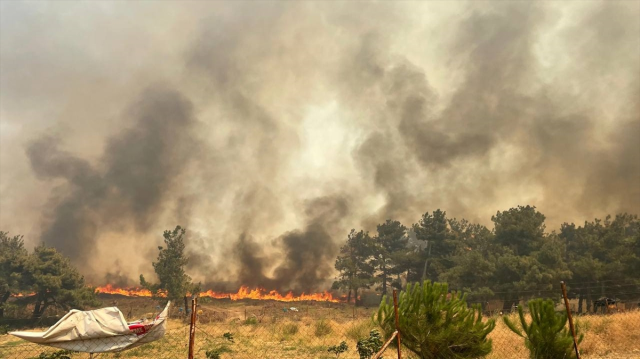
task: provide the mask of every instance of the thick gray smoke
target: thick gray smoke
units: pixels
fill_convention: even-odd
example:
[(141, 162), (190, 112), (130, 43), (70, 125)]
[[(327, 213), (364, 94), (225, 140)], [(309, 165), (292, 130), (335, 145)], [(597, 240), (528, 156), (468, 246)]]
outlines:
[(23, 234), (34, 244), (42, 240), (71, 256), (93, 282), (134, 283), (139, 273), (149, 274), (162, 231), (180, 224), (188, 228), (189, 274), (209, 287), (232, 290), (241, 285), (300, 291), (326, 289), (333, 276), (333, 263), (339, 247), (351, 228), (372, 229), (389, 217), (410, 225), (424, 212), (442, 208), (452, 215), (488, 224), (491, 214), (521, 204), (535, 205), (548, 217), (547, 228), (617, 212), (640, 213), (640, 2), (513, 3), (503, 2), (346, 3), (232, 2), (101, 3), (99, 7), (81, 3), (1, 3), (0, 61), (2, 101), (0, 108), (0, 229)]
[[(305, 205), (306, 224), (302, 230), (295, 230), (286, 233), (274, 240), (272, 245), (280, 250), (277, 255), (265, 256), (261, 250), (261, 246), (246, 234), (242, 233), (234, 246), (233, 255), (242, 265), (238, 273), (238, 281), (230, 285), (247, 285), (251, 287), (260, 286), (270, 288), (285, 289), (308, 293), (322, 287), (327, 278), (331, 277), (338, 246), (328, 229), (334, 227), (341, 227), (340, 222), (349, 212), (348, 196), (318, 198), (311, 201)], [(212, 283), (207, 285), (215, 287), (217, 283)]]
[(62, 139), (49, 136), (40, 137), (27, 146), (26, 152), (36, 176), (41, 180), (63, 178), (67, 184), (61, 193), (57, 193), (50, 198), (48, 209), (44, 214), (44, 224), (41, 241), (54, 246), (73, 258), (87, 260), (87, 254), (94, 252), (99, 225), (117, 227), (131, 225), (137, 231), (146, 232), (161, 211), (161, 206), (171, 195), (171, 191), (188, 161), (195, 144), (190, 133), (193, 122), (191, 104), (178, 92), (156, 88), (143, 93), (140, 100), (127, 114), (132, 118), (133, 126), (108, 139), (104, 154), (95, 166), (73, 154), (61, 150), (59, 144)]

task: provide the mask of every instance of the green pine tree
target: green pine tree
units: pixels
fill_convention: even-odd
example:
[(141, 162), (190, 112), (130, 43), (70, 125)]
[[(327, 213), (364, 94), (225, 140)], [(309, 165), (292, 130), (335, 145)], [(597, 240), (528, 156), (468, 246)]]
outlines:
[[(531, 324), (527, 322), (522, 306), (518, 307), (520, 327), (506, 317), (503, 317), (505, 324), (515, 333), (524, 338), (526, 348), (529, 350), (531, 359), (542, 359), (575, 358), (572, 335), (566, 325), (568, 318), (566, 312), (556, 313), (554, 302), (551, 300), (536, 299), (529, 302), (528, 305), (531, 317)], [(578, 342), (582, 341), (584, 335), (580, 335)]]
[[(422, 284), (407, 285), (407, 290), (400, 293), (398, 304), (399, 322), (399, 331), (404, 345), (422, 359), (474, 358), (485, 356), (491, 352), (492, 345), (491, 340), (486, 337), (495, 328), (495, 319), (483, 321), (480, 308), (476, 306), (469, 308), (466, 302), (466, 296), (459, 293), (448, 293), (448, 287), (446, 283), (433, 283), (426, 281)], [(395, 329), (394, 307), (391, 298), (384, 297), (378, 311), (373, 319), (385, 332), (385, 337), (389, 337)]]
[(140, 275), (140, 282), (142, 286), (150, 290), (156, 298), (163, 300), (166, 298), (173, 301), (178, 301), (188, 294), (194, 294), (200, 291), (199, 284), (194, 285), (184, 269), (188, 262), (188, 259), (184, 253), (185, 248), (184, 237), (187, 230), (177, 225), (173, 231), (165, 230), (163, 236), (166, 247), (158, 246), (159, 253), (157, 261), (152, 263), (159, 281), (157, 284), (147, 282), (143, 275)]

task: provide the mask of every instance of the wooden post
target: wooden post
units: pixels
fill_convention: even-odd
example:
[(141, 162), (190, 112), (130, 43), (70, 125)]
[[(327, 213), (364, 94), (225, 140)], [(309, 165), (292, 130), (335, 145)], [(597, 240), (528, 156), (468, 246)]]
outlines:
[(566, 290), (566, 286), (564, 281), (561, 281), (561, 285), (562, 293), (564, 300), (569, 322), (570, 329), (573, 337), (574, 347), (577, 359), (580, 359), (580, 357), (577, 340), (575, 331), (568, 299)]
[(194, 357), (194, 344), (195, 338), (196, 320), (197, 298), (193, 298), (191, 308), (192, 306), (191, 313), (190, 333), (189, 342), (189, 350), (188, 357), (189, 359), (193, 359)]
[(398, 334), (398, 330), (394, 331), (390, 338), (384, 344), (380, 350), (376, 354), (371, 357), (371, 359), (379, 359), (382, 355), (388, 346)]
[(402, 359), (401, 346), (401, 337), (399, 327), (398, 303), (397, 293), (397, 289), (394, 289), (393, 292), (394, 311), (395, 315), (395, 326), (397, 333), (397, 355), (398, 359)]

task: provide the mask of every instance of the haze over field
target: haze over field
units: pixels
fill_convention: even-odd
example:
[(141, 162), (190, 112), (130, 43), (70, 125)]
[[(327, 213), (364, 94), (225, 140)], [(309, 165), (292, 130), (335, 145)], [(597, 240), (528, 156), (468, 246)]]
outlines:
[(239, 284), (283, 290), (326, 289), (333, 276), (336, 251), (351, 228), (372, 229), (389, 217), (410, 225), (424, 212), (442, 208), (451, 216), (489, 225), (492, 213), (521, 204), (533, 204), (546, 215), (548, 231), (565, 221), (581, 221), (619, 212), (640, 212), (640, 2), (444, 2), (400, 3), (298, 2), (107, 2), (0, 2), (0, 229), (23, 234), (30, 245), (43, 241), (70, 256), (92, 283), (135, 283), (140, 273), (152, 273), (150, 258), (155, 258), (163, 230), (179, 224), (188, 228), (189, 273), (210, 286), (236, 290)]

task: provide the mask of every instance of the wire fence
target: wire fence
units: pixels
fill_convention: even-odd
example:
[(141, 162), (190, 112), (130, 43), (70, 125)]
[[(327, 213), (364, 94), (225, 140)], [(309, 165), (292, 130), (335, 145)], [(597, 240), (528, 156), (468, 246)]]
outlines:
[[(363, 357), (357, 350), (358, 341), (369, 338), (372, 330), (377, 329), (370, 318), (377, 308), (356, 307), (352, 304), (342, 303), (308, 302), (236, 301), (201, 298), (195, 310), (174, 307), (171, 311), (166, 332), (161, 339), (118, 353), (95, 353), (92, 358), (127, 358), (188, 359), (191, 351), (194, 358), (210, 359), (279, 358), (358, 359), (374, 357), (374, 351)], [(585, 336), (580, 346), (582, 357), (587, 359), (640, 358), (640, 311), (637, 307), (637, 301), (630, 300), (608, 305), (605, 311), (577, 314), (577, 301), (572, 300), (570, 304), (576, 329)], [(525, 359), (531, 357), (523, 339), (511, 331), (503, 322), (502, 317), (507, 316), (517, 321), (517, 313), (487, 311), (485, 320), (496, 319), (496, 326), (489, 336), (492, 341), (492, 350), (487, 359)], [(71, 359), (90, 358), (91, 354), (84, 352), (71, 352), (27, 342), (9, 335), (0, 335), (0, 358), (31, 359)], [(134, 300), (119, 298), (121, 308), (127, 320), (148, 318), (159, 308), (154, 300), (139, 298)], [(394, 340), (382, 354), (384, 358), (397, 358), (397, 351)], [(86, 352), (90, 352), (107, 344), (97, 341), (87, 344)], [(401, 347), (402, 358), (420, 358), (405, 348)], [(557, 311), (563, 310), (563, 303), (558, 301)], [(7, 325), (11, 321), (3, 320), (3, 325)], [(41, 331), (47, 325), (40, 325)], [(388, 338), (380, 338), (384, 343)]]

